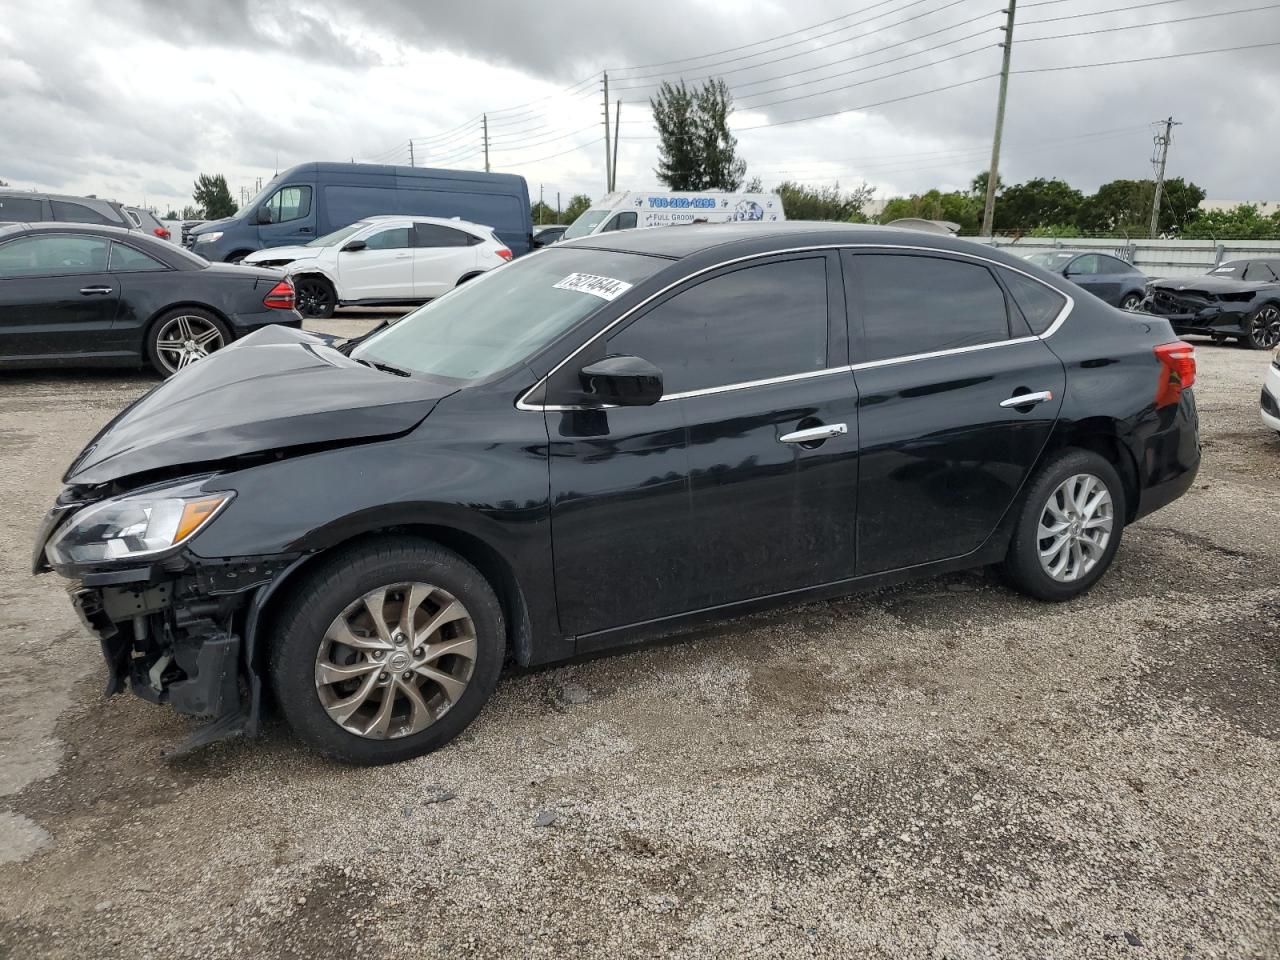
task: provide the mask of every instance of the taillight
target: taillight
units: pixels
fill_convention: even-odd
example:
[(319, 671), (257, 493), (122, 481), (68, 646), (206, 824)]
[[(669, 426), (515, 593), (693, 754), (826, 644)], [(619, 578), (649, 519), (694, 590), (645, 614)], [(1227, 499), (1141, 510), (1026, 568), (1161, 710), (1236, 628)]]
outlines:
[(158, 227), (153, 229), (154, 235), (165, 240), (170, 240), (171, 234), (169, 230), (163, 227)]
[(285, 280), (276, 284), (264, 299), (263, 303), (267, 308), (284, 309), (293, 309), (295, 305), (295, 292), (291, 282)]
[(513, 257), (512, 251), (506, 248), (500, 248), (495, 251), (497, 255), (506, 261), (511, 261)]
[(1155, 399), (1156, 409), (1178, 403), (1183, 389), (1193, 386), (1196, 374), (1195, 347), (1185, 342), (1178, 341), (1157, 346), (1153, 349), (1161, 365), (1161, 371)]

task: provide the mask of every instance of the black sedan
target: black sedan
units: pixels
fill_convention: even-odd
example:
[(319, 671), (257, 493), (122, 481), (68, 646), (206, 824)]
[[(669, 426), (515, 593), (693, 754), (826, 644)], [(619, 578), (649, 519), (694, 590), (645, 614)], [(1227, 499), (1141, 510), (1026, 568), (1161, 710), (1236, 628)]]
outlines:
[(1113, 306), (1132, 311), (1138, 308), (1143, 299), (1147, 277), (1134, 266), (1114, 256), (1099, 252), (1053, 251), (1029, 255), (1026, 260), (1060, 275)]
[(263, 325), (300, 326), (291, 285), (278, 271), (214, 264), (175, 245), (136, 231), (85, 224), (17, 224), (0, 227), (0, 369), (57, 365), (150, 364), (165, 377)]
[(1219, 342), (1231, 337), (1253, 349), (1274, 349), (1280, 342), (1280, 259), (1254, 259), (1226, 262), (1200, 277), (1183, 277), (1151, 281), (1142, 310), (1166, 318), (1180, 335), (1195, 334), (1211, 336)]
[(1199, 467), (1193, 352), (1162, 320), (1118, 312), (1020, 259), (958, 239), (885, 228), (794, 222), (622, 231), (561, 243), (493, 271), (341, 351), (297, 330), (267, 328), (149, 393), (102, 431), (73, 464), (35, 547), (34, 566), (80, 580), (74, 602), (99, 635), (115, 689), (216, 719), (196, 740), (256, 730), (266, 682), (298, 737), (329, 755), (364, 764), (402, 760), (449, 742), (480, 713), (508, 657), (526, 666), (592, 653), (765, 605), (838, 595), (913, 577), (994, 564), (1018, 591), (1046, 601), (1068, 600), (1093, 586), (1113, 562), (1126, 525), (1183, 495)]

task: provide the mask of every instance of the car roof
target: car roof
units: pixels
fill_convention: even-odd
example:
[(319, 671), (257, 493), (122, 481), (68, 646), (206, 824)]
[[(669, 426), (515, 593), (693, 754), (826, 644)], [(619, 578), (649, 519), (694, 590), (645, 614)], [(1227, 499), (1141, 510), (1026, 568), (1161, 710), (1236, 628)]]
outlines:
[(491, 231), (493, 227), (456, 218), (447, 218), (405, 214), (403, 215), (373, 215), (360, 218), (359, 222), (376, 223), (391, 221), (434, 224), (458, 228), (474, 228), (484, 231)]
[[(556, 243), (556, 249), (587, 248), (679, 259), (717, 248), (748, 247), (755, 254), (801, 246), (824, 245), (895, 245), (972, 254), (976, 245), (968, 240), (915, 230), (875, 225), (792, 220), (781, 222), (749, 222), (709, 223), (634, 229), (591, 235)], [(1015, 266), (1025, 261), (982, 244), (982, 255), (990, 259), (999, 259)]]
[(88, 224), (64, 221), (52, 221), (54, 222), (14, 223), (0, 226), (0, 239), (17, 232), (27, 232), (35, 234), (48, 233), (88, 233), (106, 236), (133, 239), (139, 236), (139, 231), (110, 225)]

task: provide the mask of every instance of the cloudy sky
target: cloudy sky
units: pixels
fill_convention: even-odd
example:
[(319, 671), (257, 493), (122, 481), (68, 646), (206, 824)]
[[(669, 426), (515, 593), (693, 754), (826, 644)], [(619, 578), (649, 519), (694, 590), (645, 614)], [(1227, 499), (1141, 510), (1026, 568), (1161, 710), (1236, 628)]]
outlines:
[[(1000, 60), (1001, 0), (646, 0), (632, 3), (591, 0), (429, 2), (417, 0), (6, 0), (0, 24), (0, 178), (18, 186), (100, 195), (165, 209), (186, 204), (198, 172), (224, 172), (235, 194), (295, 163), (316, 160), (408, 161), (411, 138), (417, 164), (482, 169), (480, 114), (488, 112), (492, 168), (526, 176), (532, 197), (604, 192), (600, 72), (608, 70), (612, 96), (623, 100), (618, 182), (622, 188), (653, 187), (656, 152), (646, 99), (661, 79), (724, 77), (738, 98), (733, 124), (750, 171), (770, 186), (788, 177), (817, 184), (873, 184), (879, 196), (965, 185), (988, 162)], [(1215, 199), (1280, 200), (1274, 155), (1280, 121), (1280, 2), (1265, 0), (1020, 0), (1001, 172), (1007, 182), (1056, 175), (1085, 190), (1113, 178), (1150, 176), (1152, 121), (1172, 114), (1178, 121), (1168, 174), (1195, 180)], [(1195, 56), (1170, 56), (1247, 45), (1255, 48)], [(1051, 68), (1141, 60), (1084, 69)]]

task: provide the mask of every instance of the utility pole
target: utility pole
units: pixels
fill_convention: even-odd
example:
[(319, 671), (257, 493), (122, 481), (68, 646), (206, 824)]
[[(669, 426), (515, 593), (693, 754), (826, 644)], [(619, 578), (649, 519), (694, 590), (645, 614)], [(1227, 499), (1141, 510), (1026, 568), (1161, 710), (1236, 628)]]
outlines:
[(543, 185), (539, 184), (539, 218), (538, 222), (540, 226), (542, 222), (543, 211), (545, 210), (545, 205), (543, 201)]
[(615, 101), (616, 109), (613, 138), (613, 144), (612, 163), (609, 181), (609, 189), (611, 193), (616, 189), (616, 172), (618, 157), (618, 145), (620, 126), (621, 99)]
[(1157, 134), (1154, 139), (1155, 147), (1152, 162), (1156, 169), (1156, 177), (1150, 228), (1150, 238), (1155, 239), (1159, 231), (1159, 216), (1165, 178), (1165, 173), (1169, 147), (1171, 143), (1172, 127), (1180, 124), (1175, 122), (1171, 116), (1164, 121), (1164, 134)]
[(410, 166), (413, 167), (415, 166), (414, 148), (413, 140), (411, 138), (409, 141), (409, 152)]
[(999, 175), (999, 162), (1014, 33), (1016, 0), (1008, 0), (1007, 23), (1004, 28), (1006, 35), (1002, 45), (1003, 51), (995, 129), (993, 139), (991, 162), (989, 170), (981, 236), (992, 237), (995, 197)]
[(608, 81), (607, 71), (603, 71), (603, 104), (604, 126), (605, 158), (606, 192), (612, 192), (611, 169), (612, 171), (611, 154)]
[(562, 218), (561, 215), (562, 210), (561, 205), (561, 196), (560, 191), (557, 191), (557, 222), (560, 222)]
[(487, 114), (483, 114), (483, 135), (484, 157), (485, 172), (490, 172), (489, 153), (489, 138), (487, 120)]

